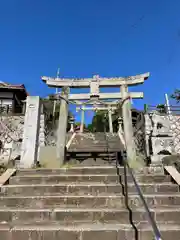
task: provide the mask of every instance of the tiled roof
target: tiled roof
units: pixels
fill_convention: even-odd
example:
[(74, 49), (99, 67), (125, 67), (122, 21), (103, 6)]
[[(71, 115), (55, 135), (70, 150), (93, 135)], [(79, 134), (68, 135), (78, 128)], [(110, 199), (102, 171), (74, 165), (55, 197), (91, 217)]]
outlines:
[(6, 89), (4, 88), (9, 89), (18, 89), (16, 90), (20, 89), (19, 90), (21, 89), (25, 91), (27, 95), (29, 95), (26, 91), (26, 89), (24, 85), (24, 84), (15, 85), (6, 83), (1, 81), (0, 82), (0, 86), (1, 90), (2, 88)]
[(10, 84), (0, 81), (0, 87), (2, 88), (6, 88), (19, 89), (25, 89), (25, 86), (23, 84), (19, 85), (14, 85)]

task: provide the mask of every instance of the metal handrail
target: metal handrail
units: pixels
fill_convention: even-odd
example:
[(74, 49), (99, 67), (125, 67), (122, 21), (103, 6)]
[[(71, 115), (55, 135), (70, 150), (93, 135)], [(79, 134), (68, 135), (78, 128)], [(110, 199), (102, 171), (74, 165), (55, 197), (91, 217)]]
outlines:
[(168, 114), (169, 109), (171, 112), (171, 113), (176, 114), (180, 114), (180, 106), (178, 105), (173, 105), (175, 106), (170, 105), (169, 107), (165, 105), (161, 108), (161, 107), (150, 105), (145, 105), (145, 110), (144, 108), (145, 113), (152, 112), (150, 111), (155, 111), (160, 113), (162, 114), (166, 114), (164, 115)]
[(124, 169), (124, 174), (125, 192), (125, 200), (127, 207), (128, 205), (128, 188), (127, 175), (127, 171), (126, 167), (127, 167), (131, 177), (132, 177), (133, 181), (139, 196), (147, 213), (149, 221), (152, 227), (154, 233), (155, 239), (156, 240), (162, 240), (162, 238), (160, 232), (154, 219), (150, 211), (145, 199), (141, 190), (139, 186), (133, 173), (133, 171), (130, 167), (127, 160), (123, 159)]

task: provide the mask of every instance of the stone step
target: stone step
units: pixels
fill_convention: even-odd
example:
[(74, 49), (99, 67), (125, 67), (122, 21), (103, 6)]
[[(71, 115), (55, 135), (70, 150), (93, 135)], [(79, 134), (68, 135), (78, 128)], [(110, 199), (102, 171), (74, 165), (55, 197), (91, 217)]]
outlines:
[[(49, 169), (42, 168), (30, 169), (25, 169), (17, 170), (17, 175), (25, 175), (46, 174), (69, 174), (67, 175), (74, 174), (81, 174), (85, 175), (98, 174), (110, 174), (110, 175), (119, 173), (120, 174), (124, 174), (124, 167), (108, 166), (103, 166), (99, 165), (101, 166), (72, 166), (59, 168)], [(137, 174), (161, 174), (161, 175), (164, 174), (164, 169), (160, 167), (156, 168), (157, 167), (145, 167), (134, 170), (134, 172)]]
[[(85, 175), (98, 174), (117, 174), (117, 170), (116, 167), (111, 167), (107, 166), (107, 167), (102, 166), (90, 167), (89, 166), (85, 167), (71, 167), (71, 166), (68, 168), (50, 169), (45, 169), (41, 168), (37, 169), (22, 169), (17, 171), (17, 175), (19, 176), (22, 175), (26, 175), (45, 174), (69, 174), (67, 175), (74, 174), (81, 174)], [(124, 171), (123, 167), (118, 168), (118, 169), (120, 173), (123, 173)]]
[[(48, 222), (46, 221), (53, 222), (61, 222), (61, 224), (74, 222), (83, 223), (101, 222), (102, 223), (115, 223), (117, 222), (123, 224), (129, 223), (130, 217), (130, 212), (126, 209), (109, 209), (101, 208), (97, 209), (87, 208), (89, 209), (72, 208), (66, 209), (68, 208), (40, 209), (21, 209), (17, 208), (13, 209), (12, 208), (8, 209), (0, 209), (0, 223), (11, 223), (11, 224), (15, 223), (28, 222)], [(150, 209), (152, 215), (156, 222), (176, 223), (180, 223), (180, 206), (177, 208), (166, 208)], [(134, 222), (148, 222), (148, 217), (146, 211), (142, 208), (133, 209), (132, 218)]]
[[(23, 222), (23, 221), (28, 222), (48, 222), (46, 221), (53, 222), (58, 222), (62, 224), (66, 223), (69, 224), (73, 222), (83, 223), (102, 222), (100, 223), (111, 222), (117, 222), (125, 224), (129, 222), (129, 214), (128, 210), (124, 209), (78, 209), (74, 208), (70, 209), (63, 208), (55, 209), (57, 208), (53, 209), (4, 209), (0, 210), (0, 222), (14, 223)], [(146, 219), (145, 218), (145, 213), (141, 211), (138, 211), (135, 220), (137, 221)]]
[[(32, 185), (34, 184), (28, 185), (6, 185), (1, 188), (1, 191), (0, 196), (9, 195), (20, 195), (24, 196), (29, 195), (35, 196), (36, 195), (51, 195), (49, 194), (58, 195), (64, 195), (68, 194), (69, 195), (74, 194), (80, 195), (84, 194), (93, 195), (99, 195), (103, 193), (120, 194), (121, 194), (123, 189), (121, 184), (117, 183), (108, 184), (100, 183), (78, 183), (74, 184), (65, 182), (62, 182), (58, 184), (38, 184)], [(179, 191), (179, 186), (175, 184), (170, 183), (152, 184), (148, 183), (142, 184), (142, 183), (139, 185), (143, 193), (151, 194), (160, 193), (167, 193), (169, 194), (174, 193), (178, 193)], [(137, 193), (136, 187), (131, 183), (132, 184), (128, 184), (128, 191), (131, 193)]]
[[(109, 152), (111, 153), (107, 152), (109, 153), (100, 153), (96, 155), (99, 157), (104, 157), (111, 156), (115, 157), (118, 155), (115, 153)], [(81, 157), (85, 157), (83, 156), (90, 157), (91, 159), (92, 155), (91, 153), (76, 153), (75, 156), (80, 158)], [(65, 155), (70, 156), (73, 154), (68, 153)]]
[[(93, 175), (81, 175), (83, 174), (77, 175), (69, 175), (65, 174), (57, 175), (34, 175), (30, 174), (26, 176), (21, 175), (10, 178), (9, 183), (18, 185), (18, 184), (22, 185), (23, 184), (31, 184), (54, 183), (69, 182), (73, 183), (84, 182), (90, 182), (88, 183), (95, 182), (102, 182), (106, 183), (115, 182), (119, 183), (120, 181), (124, 182), (124, 178), (123, 176), (113, 175), (101, 175), (103, 174), (97, 175), (99, 174)], [(136, 175), (136, 180), (140, 183), (168, 183), (171, 181), (171, 177), (168, 175), (160, 175), (150, 174), (148, 175)], [(127, 176), (128, 182), (132, 182), (133, 181), (131, 177), (132, 176)]]
[[(0, 208), (5, 207), (16, 207), (20, 208), (24, 207), (25, 208), (29, 207), (34, 208), (40, 208), (55, 207), (53, 206), (60, 207), (65, 207), (69, 208), (73, 207), (96, 208), (108, 207), (106, 208), (121, 208), (125, 206), (124, 196), (119, 196), (107, 194), (104, 194), (99, 196), (93, 195), (83, 195), (79, 196), (75, 195), (66, 195), (60, 196), (62, 195), (56, 196), (58, 195), (52, 196), (54, 195), (48, 196), (6, 196), (0, 197)], [(165, 194), (144, 194), (145, 199), (149, 207), (157, 206), (161, 207), (170, 206), (180, 205), (180, 194), (175, 194), (171, 193), (171, 195)], [(129, 194), (129, 207), (142, 207), (142, 203), (141, 200), (137, 194)]]
[[(128, 224), (104, 224), (100, 223), (88, 224), (81, 224), (61, 225), (57, 223), (51, 223), (53, 224), (45, 223), (41, 224), (36, 222), (33, 224), (31, 223), (10, 225), (6, 224), (0, 226), (0, 235), (2, 240), (18, 240), (22, 239), (41, 240), (39, 239), (48, 240), (58, 240), (62, 239), (73, 240), (98, 240), (102, 238), (104, 240), (131, 240), (135, 239), (135, 230)], [(160, 223), (158, 226), (162, 236), (162, 240), (168, 240), (172, 238), (172, 236), (174, 240), (179, 240), (180, 232), (180, 226), (175, 224), (164, 224)], [(154, 239), (153, 231), (149, 224), (139, 224), (138, 228), (138, 240), (150, 240)]]
[(70, 147), (68, 150), (68, 153), (78, 153), (80, 152), (85, 154), (90, 153), (102, 154), (105, 153), (103, 154), (114, 153), (119, 152), (122, 150), (118, 148), (114, 148), (108, 147), (109, 148), (103, 147), (99, 147), (101, 146), (94, 148), (96, 147), (92, 148), (94, 147), (86, 147), (82, 146), (84, 147), (73, 147), (75, 148)]
[(2, 240), (27, 240), (25, 239), (38, 240), (42, 239), (45, 240), (67, 240), (99, 240), (100, 237), (103, 237), (104, 240), (126, 240), (124, 239), (130, 240), (134, 239), (134, 232), (130, 224), (104, 224), (100, 223), (84, 224), (73, 224), (65, 225), (57, 223), (39, 223), (33, 222), (35, 223), (17, 224), (10, 225), (6, 224), (0, 226), (0, 235)]
[(107, 152), (110, 148), (110, 150), (114, 149), (119, 152), (122, 150), (119, 145), (120, 144), (115, 143), (111, 143), (107, 145), (106, 143), (96, 144), (98, 143), (90, 144), (86, 144), (82, 143), (84, 144), (71, 144), (69, 148), (70, 149), (84, 149), (82, 148), (89, 149), (96, 149), (98, 153), (99, 149), (101, 151), (103, 149)]
[(138, 236), (137, 239), (140, 240), (149, 240), (156, 239), (168, 240), (172, 238), (173, 236), (173, 240), (179, 239), (180, 233), (180, 226), (179, 224), (161, 223), (157, 223), (157, 225), (161, 235), (161, 238), (155, 238), (154, 232), (152, 230), (152, 226), (148, 223), (141, 223), (137, 225)]
[(99, 157), (95, 158), (94, 157), (90, 158), (91, 157), (85, 158), (87, 157), (81, 158), (74, 156), (70, 156), (68, 160), (69, 164), (76, 164), (77, 166), (81, 166), (81, 167), (85, 166), (89, 166), (91, 163), (91, 166), (101, 166), (99, 165), (108, 166), (114, 166), (115, 168), (116, 164), (116, 160), (111, 158), (112, 157), (108, 157), (108, 159), (103, 158)]

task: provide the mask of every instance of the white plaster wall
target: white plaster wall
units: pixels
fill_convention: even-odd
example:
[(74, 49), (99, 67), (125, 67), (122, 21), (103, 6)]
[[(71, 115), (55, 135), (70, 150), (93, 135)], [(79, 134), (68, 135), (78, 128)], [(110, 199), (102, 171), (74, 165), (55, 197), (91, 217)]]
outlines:
[(1, 99), (0, 101), (0, 105), (12, 105), (12, 101), (13, 103), (12, 99)]

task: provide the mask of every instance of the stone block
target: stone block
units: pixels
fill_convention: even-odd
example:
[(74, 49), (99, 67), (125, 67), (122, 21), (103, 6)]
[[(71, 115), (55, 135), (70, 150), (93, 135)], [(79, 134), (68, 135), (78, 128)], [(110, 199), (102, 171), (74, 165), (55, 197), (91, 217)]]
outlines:
[(22, 146), (20, 165), (21, 168), (30, 168), (37, 162), (38, 154), (38, 141), (39, 137), (40, 117), (40, 98), (36, 96), (29, 96), (27, 97), (26, 108), (25, 119), (24, 126), (24, 130)]
[(174, 147), (173, 138), (171, 137), (153, 137), (152, 140), (153, 155), (156, 155), (162, 151), (166, 150), (167, 151), (170, 153), (174, 152)]
[(80, 239), (85, 240), (97, 240), (101, 239), (106, 240), (112, 239), (110, 240), (117, 240), (117, 231), (107, 230), (92, 230), (88, 231), (83, 231), (82, 234), (82, 238)]
[(41, 166), (43, 166), (43, 168), (58, 168), (60, 167), (60, 163), (61, 162), (57, 161), (56, 151), (56, 147), (54, 146), (40, 146), (39, 155), (39, 161)]

